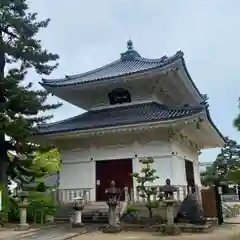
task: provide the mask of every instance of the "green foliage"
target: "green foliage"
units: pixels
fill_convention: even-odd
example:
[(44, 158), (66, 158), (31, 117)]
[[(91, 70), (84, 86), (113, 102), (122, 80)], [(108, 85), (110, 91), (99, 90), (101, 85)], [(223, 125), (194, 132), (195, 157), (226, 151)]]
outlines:
[(59, 151), (55, 148), (53, 148), (46, 152), (42, 152), (38, 151), (35, 153), (34, 161), (34, 165), (36, 168), (44, 170), (47, 174), (53, 174), (60, 170), (60, 164), (61, 160)]
[[(53, 173), (59, 170), (60, 162), (60, 155), (57, 149), (52, 149), (47, 152), (36, 152), (32, 157), (31, 161), (25, 160), (24, 162), (25, 164), (29, 162), (29, 166), (27, 166), (26, 170), (30, 177), (32, 177), (31, 181), (24, 179), (26, 178), (26, 174), (20, 177), (17, 173), (14, 180), (18, 182), (22, 190), (27, 191), (29, 195), (28, 198), (29, 204), (27, 212), (27, 217), (29, 222), (38, 222), (43, 223), (47, 215), (51, 217), (54, 213), (56, 208), (53, 199), (46, 193), (49, 187), (44, 184), (42, 177), (49, 174), (49, 173)], [(19, 220), (19, 208), (17, 203), (12, 198), (11, 208), (10, 206), (9, 214), (10, 220), (15, 222)], [(14, 169), (16, 171), (16, 165)]]
[(43, 223), (46, 216), (49, 215), (54, 215), (56, 208), (55, 202), (54, 201), (51, 197), (51, 196), (37, 192), (31, 192), (29, 195), (28, 218), (31, 221)]
[(19, 206), (18, 204), (19, 200), (11, 196), (9, 197), (9, 201), (8, 218), (9, 222), (16, 222), (18, 223), (20, 219), (20, 211)]
[(46, 101), (48, 94), (45, 90), (36, 90), (32, 88), (32, 83), (24, 84), (23, 82), (30, 68), (35, 69), (37, 73), (49, 75), (57, 66), (56, 60), (58, 59), (58, 55), (49, 52), (41, 47), (41, 41), (36, 38), (38, 32), (49, 25), (50, 18), (42, 21), (37, 21), (37, 13), (33, 13), (29, 12), (29, 8), (26, 0), (16, 1), (4, 1), (0, 2), (0, 13), (3, 38), (0, 38), (0, 43), (1, 47), (4, 51), (6, 63), (9, 70), (5, 72), (4, 83), (4, 95), (7, 100), (0, 112), (0, 131), (9, 136), (14, 149), (19, 153), (25, 154), (32, 153), (38, 146), (31, 144), (25, 140), (30, 137), (35, 130), (36, 125), (44, 122), (53, 116), (41, 116), (38, 114), (47, 110), (54, 109), (60, 106), (60, 104), (48, 104)]
[(8, 189), (7, 187), (0, 183), (0, 188), (2, 200), (2, 211), (0, 213), (0, 224), (1, 226), (6, 222), (8, 221), (8, 212), (9, 204)]
[[(240, 131), (240, 114), (239, 112), (237, 116), (234, 120), (233, 123), (235, 128), (239, 131)], [(238, 107), (240, 111), (240, 97), (238, 101), (239, 104)]]
[(143, 165), (143, 167), (140, 173), (133, 173), (132, 175), (135, 179), (137, 182), (137, 189), (139, 192), (140, 193), (139, 196), (147, 200), (146, 203), (146, 207), (148, 208), (149, 212), (149, 217), (152, 218), (152, 209), (158, 207), (158, 202), (154, 201), (154, 203), (151, 199), (151, 196), (156, 196), (157, 192), (157, 187), (150, 186), (146, 186), (147, 183), (152, 183), (156, 180), (160, 178), (159, 177), (155, 175), (156, 171), (156, 170), (152, 168), (152, 165), (154, 162), (153, 158), (149, 157), (147, 158), (143, 158), (138, 161)]
[[(43, 193), (34, 192), (30, 192), (28, 202), (29, 200), (29, 205), (27, 209), (27, 218), (28, 222), (33, 223), (44, 223), (46, 219), (46, 216), (53, 216), (56, 210), (56, 206), (55, 203), (51, 197), (47, 195), (41, 194)], [(10, 198), (9, 214), (8, 214), (10, 223), (11, 222), (19, 222), (20, 218), (19, 207), (18, 205), (19, 199)]]
[[(44, 166), (43, 157), (42, 161), (36, 160), (41, 167), (36, 168), (37, 164), (34, 164), (34, 153), (40, 151), (49, 151), (49, 146), (34, 144), (30, 142), (32, 135), (36, 132), (36, 128), (39, 124), (44, 123), (53, 116), (45, 114), (45, 111), (58, 108), (61, 104), (49, 104), (47, 101), (48, 94), (46, 90), (37, 90), (32, 86), (32, 82), (26, 82), (25, 79), (30, 69), (41, 75), (49, 75), (58, 65), (58, 55), (49, 52), (41, 46), (41, 42), (37, 37), (40, 30), (48, 26), (50, 19), (46, 19), (42, 21), (37, 20), (37, 13), (30, 13), (27, 0), (1, 0), (0, 3), (0, 143), (1, 147), (0, 158), (1, 162), (0, 167), (0, 183), (5, 184), (4, 189), (7, 189), (7, 180), (8, 178), (21, 184), (34, 181), (36, 178), (40, 178), (48, 172), (53, 172), (56, 166), (45, 164), (49, 166)], [(12, 149), (15, 153), (14, 158), (8, 159), (3, 151)], [(3, 135), (7, 135), (11, 140), (4, 142)], [(8, 205), (5, 201), (3, 203), (5, 212)]]
[(128, 205), (126, 212), (129, 213), (136, 213), (137, 211), (137, 207), (135, 205), (129, 204), (131, 205)]
[[(27, 0), (13, 1), (2, 0), (0, 4), (0, 88), (0, 97), (4, 96), (5, 101), (0, 103), (0, 136), (7, 135), (10, 139), (7, 145), (7, 150), (14, 150), (16, 154), (15, 158), (10, 161), (10, 167), (7, 174), (14, 179), (22, 175), (29, 176), (34, 173), (28, 170), (33, 152), (46, 149), (44, 145), (40, 146), (29, 142), (30, 137), (36, 132), (36, 127), (40, 124), (45, 122), (51, 118), (51, 115), (41, 114), (44, 112), (58, 107), (62, 104), (50, 104), (46, 102), (48, 94), (46, 90), (37, 90), (32, 87), (32, 83), (24, 82), (26, 76), (30, 69), (34, 70), (39, 74), (49, 75), (57, 66), (58, 55), (49, 52), (41, 46), (41, 42), (37, 37), (40, 30), (47, 27), (50, 20), (48, 19), (41, 21), (37, 21), (37, 13), (30, 13)], [(18, 160), (19, 156), (24, 156), (29, 162)], [(7, 177), (0, 176), (0, 181), (4, 181)], [(0, 164), (0, 168), (4, 168), (6, 164)], [(1, 173), (6, 172), (5, 168)]]
[(213, 185), (218, 184), (221, 182), (232, 182), (239, 183), (240, 181), (240, 145), (238, 145), (236, 141), (226, 138), (226, 143), (225, 145), (221, 150), (216, 159), (210, 167), (205, 172), (201, 174), (202, 180), (202, 184), (207, 186), (209, 185)]
[(60, 170), (60, 154), (58, 150), (59, 149), (53, 148), (48, 151), (44, 152), (38, 151), (32, 154), (27, 156), (24, 160), (22, 160), (15, 156), (9, 154), (10, 158), (10, 162), (7, 173), (10, 178), (14, 181), (21, 185), (27, 183), (29, 183), (35, 181), (41, 182), (43, 177), (44, 177), (50, 174), (53, 174)]

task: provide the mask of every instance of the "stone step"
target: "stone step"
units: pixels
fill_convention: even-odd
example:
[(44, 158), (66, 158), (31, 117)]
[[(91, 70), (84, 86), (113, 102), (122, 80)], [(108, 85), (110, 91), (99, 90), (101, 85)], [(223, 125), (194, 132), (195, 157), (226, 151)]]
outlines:
[(108, 223), (108, 215), (87, 215), (83, 214), (82, 219), (83, 223)]

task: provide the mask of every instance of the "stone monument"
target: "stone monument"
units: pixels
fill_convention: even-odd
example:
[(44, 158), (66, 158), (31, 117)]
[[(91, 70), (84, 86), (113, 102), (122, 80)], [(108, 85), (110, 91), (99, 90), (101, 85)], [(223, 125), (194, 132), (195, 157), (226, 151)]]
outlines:
[(27, 222), (27, 212), (28, 202), (27, 198), (28, 196), (28, 192), (26, 191), (21, 191), (19, 194), (20, 200), (19, 204), (20, 212), (20, 223), (15, 230), (18, 231), (24, 231), (29, 229), (30, 227), (28, 223)]
[(189, 190), (188, 194), (184, 200), (183, 201), (180, 207), (175, 220), (176, 222), (189, 223), (199, 225), (204, 225), (206, 222), (201, 206), (197, 199), (196, 195), (193, 193), (192, 192), (190, 187)]
[(84, 224), (82, 222), (82, 210), (84, 209), (84, 205), (83, 198), (81, 197), (76, 197), (75, 199), (74, 197), (75, 204), (74, 202), (73, 208), (74, 212), (74, 216), (73, 220), (72, 225), (73, 228), (84, 227)]
[(108, 219), (109, 223), (103, 228), (103, 232), (106, 233), (116, 233), (121, 231), (121, 229), (119, 225), (118, 226), (117, 211), (117, 205), (119, 204), (118, 197), (120, 194), (120, 189), (115, 187), (115, 181), (112, 180), (110, 184), (110, 187), (106, 189), (107, 200), (106, 202), (109, 208), (108, 213)]
[(174, 207), (177, 201), (174, 198), (174, 191), (175, 193), (178, 189), (175, 187), (171, 185), (171, 183), (170, 179), (166, 179), (166, 183), (164, 187), (160, 188), (160, 192), (163, 192), (164, 194), (164, 199), (162, 199), (166, 206), (166, 212), (167, 222), (165, 226), (164, 227), (163, 232), (168, 235), (179, 235), (181, 232), (179, 227), (175, 224), (174, 223)]

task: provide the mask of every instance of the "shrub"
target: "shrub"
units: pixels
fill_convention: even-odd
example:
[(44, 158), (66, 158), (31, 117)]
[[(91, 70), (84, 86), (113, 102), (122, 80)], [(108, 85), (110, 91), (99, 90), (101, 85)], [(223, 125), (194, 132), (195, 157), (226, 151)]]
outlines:
[(147, 208), (149, 212), (149, 218), (153, 218), (153, 208), (159, 207), (156, 203), (151, 200), (151, 196), (156, 196), (157, 194), (157, 187), (150, 186), (146, 186), (147, 183), (152, 183), (156, 180), (160, 178), (154, 174), (156, 174), (156, 169), (152, 168), (152, 164), (154, 163), (154, 159), (151, 157), (146, 157), (148, 158), (143, 158), (138, 161), (143, 165), (143, 167), (140, 173), (133, 173), (132, 175), (135, 179), (137, 183), (137, 188), (139, 192), (139, 196), (147, 200), (145, 205)]
[(136, 206), (131, 204), (132, 205), (128, 205), (126, 212), (129, 213), (136, 213), (137, 211), (137, 207)]

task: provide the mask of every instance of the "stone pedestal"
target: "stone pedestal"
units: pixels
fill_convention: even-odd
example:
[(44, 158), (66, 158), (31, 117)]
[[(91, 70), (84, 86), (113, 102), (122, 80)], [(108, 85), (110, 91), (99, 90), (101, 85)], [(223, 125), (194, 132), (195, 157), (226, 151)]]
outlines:
[(167, 224), (170, 225), (174, 224), (174, 210), (175, 200), (164, 200), (164, 202), (166, 205), (166, 210)]
[(121, 231), (121, 229), (118, 223), (117, 208), (118, 203), (114, 201), (108, 201), (107, 203), (109, 207), (108, 215), (108, 219), (109, 223), (103, 228), (103, 232), (106, 233), (116, 233)]
[(109, 225), (113, 226), (117, 226), (117, 223), (118, 219), (116, 210), (117, 208), (117, 202), (116, 204), (112, 203), (113, 204), (109, 205), (108, 217), (109, 219)]
[(84, 209), (84, 205), (82, 204), (76, 204), (73, 206), (74, 212), (74, 216), (72, 224), (72, 227), (75, 228), (84, 227), (84, 224), (82, 222), (82, 210)]
[(176, 201), (173, 199), (166, 199), (168, 200), (164, 200), (164, 202), (166, 205), (166, 211), (167, 223), (165, 227), (164, 228), (164, 234), (169, 235), (179, 235), (181, 232), (179, 227), (175, 224), (174, 223), (174, 208)]
[(25, 196), (22, 201), (19, 205), (20, 211), (20, 223), (15, 230), (18, 231), (24, 231), (29, 229), (30, 227), (28, 223), (27, 222), (27, 208), (28, 204), (27, 199)]
[(118, 224), (119, 219), (117, 215), (117, 209), (118, 201), (117, 197), (120, 193), (120, 189), (119, 189), (115, 187), (115, 183), (116, 182), (112, 181), (111, 182), (110, 188), (106, 189), (106, 193), (108, 197), (108, 198), (106, 202), (109, 208), (108, 215), (108, 219), (109, 223), (103, 228), (103, 232), (106, 233), (117, 233), (121, 231), (121, 229), (119, 225)]

